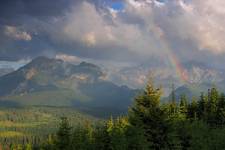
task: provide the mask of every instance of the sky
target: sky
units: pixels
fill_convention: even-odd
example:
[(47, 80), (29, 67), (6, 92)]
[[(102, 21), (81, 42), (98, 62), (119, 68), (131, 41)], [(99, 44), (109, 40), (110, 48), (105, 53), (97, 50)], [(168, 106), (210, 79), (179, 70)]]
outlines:
[(0, 0), (0, 61), (18, 61), (30, 59), (42, 55), (50, 57), (55, 57), (70, 61), (75, 61), (86, 60), (112, 66), (136, 66), (143, 65), (150, 67), (154, 64), (168, 66), (172, 66), (178, 62), (180, 67), (194, 63), (200, 63), (207, 66), (224, 70), (225, 68), (225, 27), (225, 0), (38, 0), (34, 1), (30, 0)]

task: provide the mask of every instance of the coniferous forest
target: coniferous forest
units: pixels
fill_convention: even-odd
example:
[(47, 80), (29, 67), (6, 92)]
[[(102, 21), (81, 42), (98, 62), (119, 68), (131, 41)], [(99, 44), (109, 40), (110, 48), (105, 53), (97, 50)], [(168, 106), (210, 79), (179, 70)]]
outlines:
[(160, 101), (162, 93), (162, 89), (154, 87), (153, 83), (149, 82), (144, 91), (137, 96), (126, 115), (114, 118), (112, 117), (107, 120), (101, 121), (86, 121), (74, 124), (78, 120), (69, 120), (67, 116), (61, 117), (61, 121), (57, 128), (57, 131), (49, 134), (41, 139), (37, 136), (29, 138), (25, 138), (16, 144), (6, 142), (5, 145), (1, 145), (3, 149), (9, 149), (18, 150), (23, 149), (28, 150), (32, 149), (55, 150), (177, 150), (223, 150), (225, 146), (225, 95), (221, 93), (214, 87), (208, 90), (207, 93), (201, 93), (199, 98), (190, 100), (186, 98), (185, 94), (181, 95), (179, 100), (176, 100), (173, 91), (170, 101), (166, 103), (161, 103)]

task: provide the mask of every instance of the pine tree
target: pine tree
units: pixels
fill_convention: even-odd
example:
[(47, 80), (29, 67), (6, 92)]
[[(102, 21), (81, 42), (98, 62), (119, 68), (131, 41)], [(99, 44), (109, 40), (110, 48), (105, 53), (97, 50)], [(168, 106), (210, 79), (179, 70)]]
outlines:
[(184, 115), (184, 117), (186, 117), (187, 111), (187, 106), (188, 104), (187, 99), (185, 94), (182, 94), (180, 97), (179, 111), (180, 114)]
[(220, 126), (225, 124), (225, 95), (222, 93), (220, 96), (217, 106), (217, 110), (216, 115), (217, 124), (220, 125)]
[(150, 145), (149, 149), (154, 149), (156, 150), (163, 149), (167, 148), (168, 144), (168, 125), (167, 125), (165, 112), (160, 109), (160, 105), (161, 89), (155, 89), (152, 81), (149, 81), (147, 85), (145, 90), (142, 95), (138, 96), (135, 100), (134, 105), (131, 109), (129, 113), (129, 120), (131, 124), (135, 127), (139, 128), (144, 131), (144, 136), (145, 134), (146, 139)]
[(94, 134), (95, 140), (95, 144), (94, 146), (96, 150), (106, 149), (106, 150), (110, 149), (111, 145), (111, 139), (107, 131), (108, 127), (107, 129), (107, 123), (102, 124), (104, 125), (100, 124), (99, 123), (95, 130)]
[(56, 142), (56, 148), (60, 150), (70, 150), (71, 138), (71, 128), (69, 124), (68, 119), (66, 117), (62, 117), (61, 119), (61, 123), (59, 129), (57, 133)]
[(216, 118), (217, 105), (219, 97), (219, 93), (215, 87), (211, 88), (210, 92), (208, 98), (209, 96), (208, 105), (208, 111), (207, 122), (211, 125), (215, 125), (217, 121)]
[(200, 120), (205, 120), (207, 116), (207, 99), (203, 92), (202, 91), (200, 98), (200, 100), (198, 102), (197, 115)]
[(90, 147), (90, 143), (88, 135), (88, 131), (87, 128), (82, 127), (84, 126), (79, 125), (74, 131), (72, 139), (72, 149), (75, 150), (83, 150), (83, 149), (85, 150), (89, 148)]
[(186, 150), (190, 149), (190, 144), (191, 136), (188, 130), (188, 127), (187, 120), (183, 121), (181, 121), (176, 123), (176, 130), (179, 141), (179, 143), (180, 147), (178, 149)]
[(113, 121), (112, 118), (108, 121), (107, 126), (108, 127), (107, 130), (108, 133), (110, 138), (110, 149), (120, 150), (124, 150), (128, 149), (128, 144), (126, 136), (126, 133), (128, 125), (129, 125), (127, 120), (126, 118), (118, 117), (117, 119)]
[(175, 117), (173, 116), (176, 115), (178, 111), (178, 108), (176, 102), (175, 87), (173, 83), (172, 85), (171, 100), (170, 99), (169, 108), (169, 113), (171, 117)]
[(173, 83), (172, 86), (171, 99), (172, 103), (176, 103), (175, 89), (175, 87)]
[(197, 102), (195, 97), (193, 97), (192, 100), (191, 104), (188, 105), (188, 111), (187, 115), (188, 113), (187, 117), (193, 121), (193, 120), (197, 120), (197, 109), (198, 107)]
[(217, 103), (219, 98), (219, 94), (216, 88), (215, 87), (211, 89), (210, 95), (210, 99), (209, 104), (210, 102), (210, 112), (214, 113), (216, 111), (217, 107)]
[(106, 124), (107, 128), (107, 131), (109, 135), (112, 134), (114, 126), (114, 121), (112, 117), (111, 115), (111, 117)]

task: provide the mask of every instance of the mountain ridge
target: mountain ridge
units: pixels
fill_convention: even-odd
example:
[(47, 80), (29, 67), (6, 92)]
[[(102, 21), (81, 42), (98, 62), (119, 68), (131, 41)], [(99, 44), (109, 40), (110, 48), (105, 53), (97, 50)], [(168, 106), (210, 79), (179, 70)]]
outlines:
[(111, 108), (125, 112), (131, 103), (133, 98), (139, 90), (134, 90), (129, 88), (125, 86), (119, 86), (111, 82), (103, 79), (105, 74), (97, 65), (85, 62), (81, 62), (79, 65), (75, 65), (56, 59), (52, 59), (45, 57), (41, 56), (36, 58), (26, 65), (22, 67), (15, 71), (1, 77), (0, 78), (0, 100), (4, 102), (13, 102), (18, 103), (21, 105), (66, 106), (76, 107), (99, 108)]

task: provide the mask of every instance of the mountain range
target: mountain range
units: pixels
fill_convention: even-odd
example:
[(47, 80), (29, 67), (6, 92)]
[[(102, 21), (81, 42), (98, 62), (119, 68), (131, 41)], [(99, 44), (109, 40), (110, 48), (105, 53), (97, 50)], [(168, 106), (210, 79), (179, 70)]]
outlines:
[(32, 60), (31, 62), (15, 71), (0, 77), (0, 104), (4, 105), (27, 106), (32, 106), (36, 105), (41, 106), (63, 106), (74, 107), (82, 109), (85, 111), (93, 111), (101, 113), (110, 113), (115, 112), (119, 113), (126, 112), (128, 108), (132, 101), (133, 97), (137, 94), (138, 90), (131, 89), (126, 86), (119, 86), (109, 81), (105, 80), (105, 73), (101, 69), (101, 68), (93, 64), (85, 62), (75, 65), (62, 61), (63, 60), (52, 59), (45, 57), (41, 56)]
[(215, 86), (222, 91), (220, 92), (225, 92), (225, 71), (221, 69), (213, 67), (208, 66), (204, 64), (196, 62), (189, 62), (182, 64), (182, 71), (184, 71), (187, 77), (187, 79), (185, 82), (180, 79), (180, 75), (177, 74), (176, 70), (175, 70), (169, 66), (161, 64), (152, 65), (147, 63), (137, 66), (132, 66), (123, 68), (119, 70), (112, 75), (112, 82), (119, 84), (125, 84), (133, 88), (143, 88), (143, 85), (147, 83), (148, 77), (149, 75), (153, 76), (156, 85), (161, 85), (163, 88), (163, 97), (169, 97), (172, 90), (172, 84), (176, 85), (175, 86), (175, 90), (178, 100), (180, 95), (184, 93), (191, 99), (193, 96), (198, 98), (201, 92), (207, 92), (208, 89)]
[[(44, 57), (43, 55), (34, 59), (30, 62), (17, 70), (3, 70), (0, 79), (0, 105), (5, 106), (41, 106), (74, 107), (88, 112), (100, 114), (105, 113), (111, 114), (112, 113), (126, 113), (128, 108), (132, 103), (133, 98), (141, 91), (134, 88), (132, 89), (125, 85), (124, 78), (128, 82), (132, 81), (135, 82), (147, 83), (147, 73), (148, 75), (147, 67), (143, 66), (126, 68), (122, 70), (116, 71), (117, 75), (114, 79), (110, 80), (107, 74), (98, 66), (94, 64), (85, 62), (75, 65), (62, 60)], [(189, 77), (188, 83), (184, 84), (180, 84), (178, 80), (173, 76), (173, 72), (168, 69), (161, 69), (158, 67), (152, 66), (149, 70), (154, 72), (154, 77), (157, 84), (162, 84), (167, 94), (163, 100), (170, 100), (171, 85), (174, 83), (176, 87), (175, 91), (176, 99), (179, 100), (180, 95), (185, 93), (189, 99), (199, 96), (201, 92), (207, 92), (207, 90), (213, 86), (217, 86), (222, 92), (225, 91), (225, 79), (223, 76), (223, 72), (215, 69), (211, 69), (200, 64), (193, 64), (185, 66), (185, 70)]]

